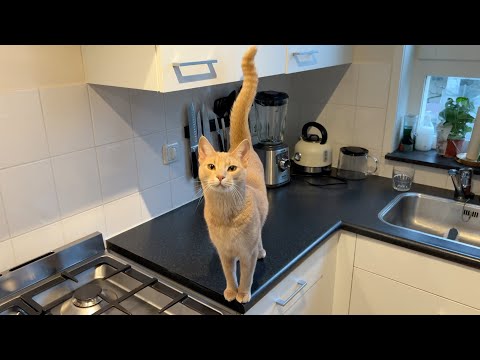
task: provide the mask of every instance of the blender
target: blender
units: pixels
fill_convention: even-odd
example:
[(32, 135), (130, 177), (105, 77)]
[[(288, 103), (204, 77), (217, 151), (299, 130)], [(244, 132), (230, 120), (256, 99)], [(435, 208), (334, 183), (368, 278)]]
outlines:
[(286, 124), (286, 118), (288, 103), (288, 96), (285, 92), (269, 91), (263, 91), (257, 93), (255, 98), (254, 105), (256, 121), (256, 129), (259, 142), (253, 146), (256, 152), (259, 156), (264, 166), (266, 187), (270, 188), (277, 187), (286, 184), (290, 181), (290, 168), (289, 151), (288, 147), (283, 141)]

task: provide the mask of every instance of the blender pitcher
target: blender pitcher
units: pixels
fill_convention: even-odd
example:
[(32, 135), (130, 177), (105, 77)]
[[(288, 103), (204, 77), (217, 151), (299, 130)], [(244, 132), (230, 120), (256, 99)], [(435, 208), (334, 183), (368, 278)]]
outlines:
[(256, 122), (256, 131), (259, 142), (253, 146), (263, 164), (265, 173), (265, 182), (267, 187), (275, 187), (283, 185), (290, 181), (290, 163), (288, 146), (283, 142), (286, 125), (286, 119), (289, 97), (285, 92), (269, 91), (263, 91), (256, 94), (254, 105)]
[(257, 92), (254, 104), (255, 108), (256, 122), (258, 138), (261, 143), (268, 144), (279, 144), (283, 142), (286, 123), (286, 117), (288, 105), (288, 96), (285, 92), (269, 91)]

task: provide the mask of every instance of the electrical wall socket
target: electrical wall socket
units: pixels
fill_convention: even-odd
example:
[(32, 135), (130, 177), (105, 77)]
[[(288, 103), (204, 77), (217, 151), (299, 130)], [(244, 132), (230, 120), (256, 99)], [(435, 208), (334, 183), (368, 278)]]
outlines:
[(165, 164), (169, 164), (173, 162), (177, 161), (178, 144), (176, 141), (175, 143), (169, 144), (164, 144), (162, 148), (163, 159), (163, 163)]

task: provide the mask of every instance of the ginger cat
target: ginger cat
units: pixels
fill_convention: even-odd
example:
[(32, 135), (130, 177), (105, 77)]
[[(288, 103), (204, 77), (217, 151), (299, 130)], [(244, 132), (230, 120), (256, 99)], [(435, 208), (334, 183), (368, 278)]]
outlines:
[[(231, 147), (228, 152), (217, 152), (203, 135), (199, 141), (199, 178), (201, 182), (205, 199), (204, 215), (211, 240), (219, 255), (226, 280), (225, 299), (231, 301), (235, 299), (242, 304), (248, 302), (251, 297), (251, 287), (257, 259), (265, 258), (266, 254), (262, 244), (261, 231), (266, 219), (269, 207), (264, 176), (263, 164), (251, 145), (251, 136), (248, 124), (248, 115), (256, 94), (258, 78), (254, 62), (257, 49), (254, 45), (248, 49), (244, 55), (241, 64), (244, 77), (242, 88), (232, 108), (230, 130)], [(240, 263), (240, 284), (237, 283), (236, 270), (237, 259)]]

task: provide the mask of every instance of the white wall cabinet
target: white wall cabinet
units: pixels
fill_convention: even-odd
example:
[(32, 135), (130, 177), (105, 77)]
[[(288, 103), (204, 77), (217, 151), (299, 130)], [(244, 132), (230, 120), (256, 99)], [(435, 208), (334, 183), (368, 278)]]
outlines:
[[(164, 92), (168, 92), (238, 81), (242, 79), (241, 59), (248, 45), (88, 45), (82, 47), (82, 52), (85, 71), (85, 78), (87, 83), (106, 85)], [(285, 65), (285, 47), (281, 45), (259, 45), (256, 60), (257, 71), (260, 77), (269, 76), (284, 73)]]
[(351, 45), (287, 45), (287, 55), (286, 72), (287, 74), (333, 66), (342, 64), (351, 63), (353, 58), (353, 49)]
[[(168, 92), (233, 82), (242, 80), (241, 59), (248, 45), (83, 45), (82, 51), (85, 73), (85, 78), (87, 83), (122, 87), (163, 92)], [(348, 63), (352, 63), (352, 46), (348, 45), (258, 45), (258, 50), (255, 61), (259, 77), (304, 71)]]
[[(293, 314), (295, 315), (306, 314), (312, 315), (317, 314), (331, 314), (333, 303), (333, 295), (335, 279), (336, 248), (338, 236), (338, 232), (323, 241), (322, 245), (310, 255), (300, 264), (295, 268), (278, 284), (270, 291), (245, 314), (248, 315), (275, 315)], [(277, 302), (279, 299), (287, 302), (283, 306)]]
[(480, 283), (480, 270), (469, 267), (398, 246), (357, 235), (355, 253), (354, 272), (350, 305), (350, 314), (480, 314), (480, 289), (476, 284)]

